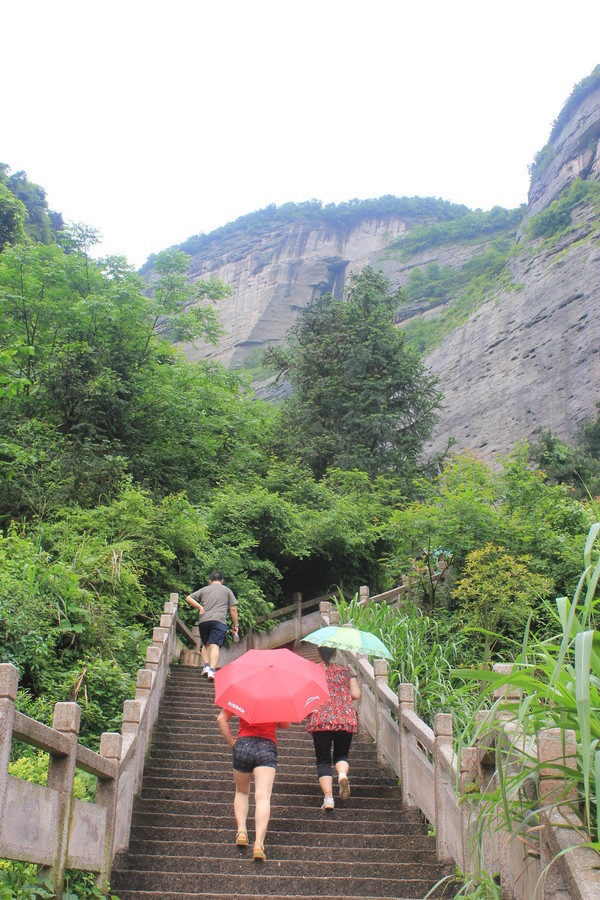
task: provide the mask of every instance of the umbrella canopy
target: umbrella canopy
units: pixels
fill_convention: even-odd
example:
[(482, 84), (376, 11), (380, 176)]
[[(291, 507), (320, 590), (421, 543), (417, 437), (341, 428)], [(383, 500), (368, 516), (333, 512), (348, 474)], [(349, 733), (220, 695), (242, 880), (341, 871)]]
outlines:
[(309, 634), (303, 640), (320, 646), (324, 646), (361, 653), (380, 658), (392, 658), (392, 654), (378, 637), (370, 633), (352, 627), (332, 626), (327, 626)]
[(290, 721), (298, 722), (329, 699), (329, 693), (324, 669), (286, 649), (260, 650), (252, 649), (214, 673), (215, 703), (253, 724), (265, 722)]

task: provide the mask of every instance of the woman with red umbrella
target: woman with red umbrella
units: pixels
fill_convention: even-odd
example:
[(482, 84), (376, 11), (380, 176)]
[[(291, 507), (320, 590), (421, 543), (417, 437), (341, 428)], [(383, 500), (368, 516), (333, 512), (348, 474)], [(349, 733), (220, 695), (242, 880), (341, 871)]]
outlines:
[(249, 794), (252, 775), (254, 775), (255, 791), (255, 839), (253, 851), (253, 860), (265, 860), (264, 843), (270, 815), (270, 800), (276, 773), (277, 761), (277, 751), (276, 728), (290, 728), (290, 722), (277, 722), (250, 724), (240, 717), (237, 739), (233, 736), (229, 722), (234, 714), (228, 710), (223, 708), (217, 719), (220, 730), (228, 744), (233, 750), (233, 770), (235, 786), (234, 811), (237, 827), (236, 844), (241, 847), (248, 846), (247, 819), (249, 807)]
[[(250, 783), (253, 774), (255, 785), (255, 825), (254, 860), (265, 860), (264, 841), (270, 816), (270, 800), (276, 772), (277, 760), (276, 728), (289, 728), (291, 721), (298, 722), (328, 699), (329, 693), (324, 672), (316, 665), (284, 648), (267, 650), (250, 650), (220, 670), (215, 675), (215, 702), (224, 707), (217, 719), (220, 730), (229, 746), (233, 748), (233, 767), (235, 786), (234, 810), (237, 827), (236, 845), (243, 847), (248, 845), (247, 823)], [(239, 717), (238, 736), (234, 738), (229, 721), (235, 715)]]

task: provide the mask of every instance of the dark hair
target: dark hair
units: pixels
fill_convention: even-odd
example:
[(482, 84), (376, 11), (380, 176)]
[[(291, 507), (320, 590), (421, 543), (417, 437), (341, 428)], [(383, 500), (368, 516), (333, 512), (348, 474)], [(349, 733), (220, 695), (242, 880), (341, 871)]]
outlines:
[(209, 581), (211, 582), (216, 581), (223, 581), (223, 577), (222, 573), (216, 570), (212, 571), (209, 577)]
[(329, 665), (336, 653), (336, 648), (332, 647), (322, 646), (318, 646), (318, 652), (323, 662)]

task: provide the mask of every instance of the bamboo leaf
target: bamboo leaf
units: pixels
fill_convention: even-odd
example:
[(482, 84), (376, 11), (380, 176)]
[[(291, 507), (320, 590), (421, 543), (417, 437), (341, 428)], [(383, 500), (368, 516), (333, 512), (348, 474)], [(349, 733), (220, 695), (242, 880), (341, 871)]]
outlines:
[(591, 800), (590, 796), (591, 750), (590, 703), (590, 687), (589, 683), (591, 659), (594, 631), (586, 631), (577, 635), (575, 646), (575, 690), (581, 742), (581, 750), (587, 821), (590, 822), (590, 812)]

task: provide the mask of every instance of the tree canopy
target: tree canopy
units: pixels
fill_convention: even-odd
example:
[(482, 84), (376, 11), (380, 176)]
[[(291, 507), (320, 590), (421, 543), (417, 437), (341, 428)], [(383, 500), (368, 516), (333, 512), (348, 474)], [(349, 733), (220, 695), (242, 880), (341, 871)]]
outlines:
[(283, 404), (283, 444), (320, 478), (331, 465), (347, 470), (360, 469), (372, 475), (389, 474), (409, 476), (414, 472), (425, 440), (431, 435), (441, 397), (435, 378), (427, 373), (417, 353), (406, 345), (402, 333), (393, 324), (399, 297), (384, 276), (367, 267), (361, 274), (352, 277), (345, 298), (339, 299), (330, 294), (324, 295), (303, 311), (289, 333), (287, 347), (266, 350), (265, 364), (291, 385), (294, 393)]

